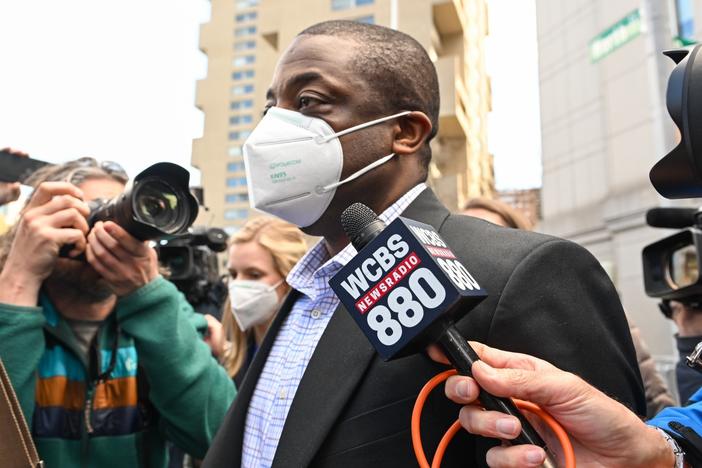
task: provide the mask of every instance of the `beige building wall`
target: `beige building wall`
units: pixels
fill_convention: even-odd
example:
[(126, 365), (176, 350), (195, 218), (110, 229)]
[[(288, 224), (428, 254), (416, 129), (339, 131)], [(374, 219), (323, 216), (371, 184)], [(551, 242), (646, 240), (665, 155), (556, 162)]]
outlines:
[(487, 151), (487, 115), (490, 110), (490, 84), (485, 70), (484, 39), (487, 33), (487, 10), (484, 0), (213, 0), (211, 21), (201, 26), (200, 48), (208, 55), (208, 76), (197, 84), (196, 104), (205, 114), (204, 135), (193, 142), (193, 165), (201, 169), (206, 203), (210, 210), (201, 221), (235, 230), (250, 215), (241, 147), (249, 132), (256, 126), (265, 103), (265, 92), (269, 85), (278, 57), (301, 30), (318, 22), (334, 19), (349, 19), (393, 27), (414, 37), (427, 49), (438, 69), (441, 92), (440, 130), (433, 144), (434, 156), (430, 172), (430, 183), (450, 209), (461, 206), (469, 197), (494, 194), (492, 157)]
[[(691, 204), (699, 206), (699, 201), (671, 201), (662, 199), (654, 190), (648, 178), (649, 169), (676, 144), (675, 127), (665, 108), (665, 88), (674, 63), (661, 52), (673, 47), (681, 29), (681, 5), (693, 9), (695, 30), (688, 34), (690, 39), (702, 40), (702, 0), (572, 0), (536, 0), (537, 9), (543, 168), (542, 209), (543, 220), (539, 230), (576, 241), (590, 250), (600, 261), (614, 281), (628, 315), (640, 328), (642, 335), (658, 362), (675, 361), (672, 322), (664, 319), (657, 307), (657, 301), (646, 296), (644, 291), (641, 249), (673, 231), (647, 227), (644, 214), (651, 207)], [(640, 17), (624, 40), (617, 42), (625, 31), (617, 26), (632, 15)], [(596, 55), (591, 48), (597, 43), (610, 45)]]

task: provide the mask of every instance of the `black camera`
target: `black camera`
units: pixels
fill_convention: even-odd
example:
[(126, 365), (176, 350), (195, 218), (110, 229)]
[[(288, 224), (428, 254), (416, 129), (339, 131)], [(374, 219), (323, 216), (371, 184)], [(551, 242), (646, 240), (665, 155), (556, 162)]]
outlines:
[(131, 188), (110, 201), (96, 200), (90, 203), (91, 211), (87, 221), (91, 227), (98, 221), (113, 221), (139, 240), (155, 239), (184, 233), (191, 226), (198, 214), (198, 202), (189, 190), (189, 172), (176, 164), (163, 162), (155, 164), (146, 169), (135, 177)]
[(642, 252), (645, 290), (648, 296), (665, 300), (675, 300), (688, 304), (699, 303), (702, 298), (702, 276), (700, 272), (700, 261), (702, 250), (702, 212), (692, 208), (653, 208), (647, 212), (647, 222), (651, 227), (668, 228), (682, 228), (679, 232), (660, 240), (645, 247)]
[[(700, 51), (702, 46), (698, 45), (691, 48), (678, 49), (664, 52), (677, 63), (668, 81), (666, 101), (669, 114), (680, 131), (681, 142), (670, 152), (654, 165), (650, 172), (650, 179), (655, 189), (664, 197), (674, 199), (702, 197), (702, 61)], [(648, 296), (663, 299), (666, 306), (666, 301), (674, 300), (690, 305), (698, 305), (702, 299), (702, 275), (700, 269), (700, 260), (702, 252), (702, 212), (693, 208), (655, 208), (647, 211), (647, 223), (653, 227), (681, 229), (679, 232), (645, 247), (642, 253), (645, 289)]]
[(183, 294), (196, 311), (212, 315), (220, 319), (223, 305), (227, 295), (227, 290), (219, 271), (219, 266), (217, 253), (224, 252), (227, 248), (228, 236), (224, 230), (217, 228), (208, 228), (200, 226), (194, 226), (187, 233), (161, 240), (157, 247), (159, 259), (159, 263), (169, 271), (169, 278)]

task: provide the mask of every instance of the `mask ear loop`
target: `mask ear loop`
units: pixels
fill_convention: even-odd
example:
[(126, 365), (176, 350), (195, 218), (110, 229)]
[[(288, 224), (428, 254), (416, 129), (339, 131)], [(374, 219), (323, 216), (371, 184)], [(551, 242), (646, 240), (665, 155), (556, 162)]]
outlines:
[(325, 143), (331, 140), (362, 129), (400, 117), (410, 114), (413, 111), (403, 111), (398, 113), (388, 116), (377, 119), (354, 126), (333, 134), (327, 136), (323, 136), (315, 138), (316, 143)]
[[(324, 186), (319, 186), (315, 187), (315, 192), (319, 195), (334, 189), (339, 186), (348, 182), (352, 181), (388, 161), (395, 156), (395, 153), (391, 153), (360, 170), (341, 181)], [(403, 111), (398, 113), (360, 124), (328, 136), (320, 138), (319, 142), (327, 142), (331, 140), (362, 129), (387, 121), (410, 114), (413, 111)]]
[(341, 185), (354, 180), (375, 168), (383, 164), (388, 161), (395, 156), (395, 153), (392, 153), (376, 161), (362, 169), (351, 175), (345, 179), (335, 183), (333, 183), (323, 187), (318, 185), (314, 190), (319, 194), (324, 193), (333, 189)]

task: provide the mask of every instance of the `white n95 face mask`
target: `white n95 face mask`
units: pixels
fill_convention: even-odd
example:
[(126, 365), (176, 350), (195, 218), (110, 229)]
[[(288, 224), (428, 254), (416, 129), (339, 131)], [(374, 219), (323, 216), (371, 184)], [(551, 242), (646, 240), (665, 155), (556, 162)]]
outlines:
[(301, 227), (306, 227), (317, 221), (329, 206), (337, 187), (355, 179), (392, 158), (394, 153), (380, 159), (340, 181), (344, 157), (339, 137), (410, 113), (406, 111), (361, 124), (336, 133), (330, 125), (320, 118), (306, 116), (298, 112), (271, 106), (245, 142), (243, 148), (250, 202), (253, 208), (271, 214)]
[(229, 282), (228, 288), (231, 307), (231, 311), (237, 323), (242, 331), (246, 331), (256, 325), (264, 323), (275, 313), (278, 307), (278, 296), (275, 290), (284, 281), (282, 280), (274, 285), (269, 285), (263, 282), (246, 280), (234, 280)]

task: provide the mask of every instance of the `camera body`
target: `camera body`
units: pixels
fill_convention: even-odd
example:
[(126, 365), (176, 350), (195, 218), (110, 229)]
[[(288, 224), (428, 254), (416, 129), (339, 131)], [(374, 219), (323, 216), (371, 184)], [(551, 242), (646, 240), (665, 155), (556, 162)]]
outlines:
[(225, 231), (219, 228), (209, 228), (201, 226), (194, 226), (187, 233), (161, 240), (157, 247), (160, 265), (169, 271), (169, 278), (183, 294), (196, 311), (213, 315), (220, 320), (223, 305), (227, 295), (227, 289), (222, 279), (219, 269), (218, 253), (226, 251), (227, 247), (228, 236)]

